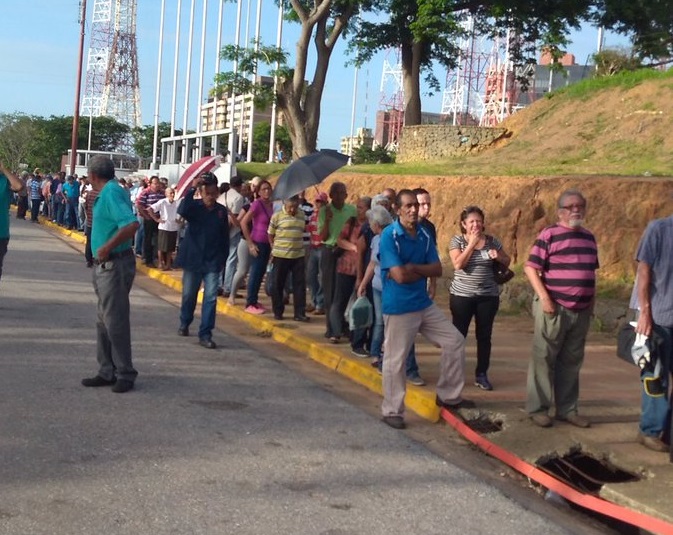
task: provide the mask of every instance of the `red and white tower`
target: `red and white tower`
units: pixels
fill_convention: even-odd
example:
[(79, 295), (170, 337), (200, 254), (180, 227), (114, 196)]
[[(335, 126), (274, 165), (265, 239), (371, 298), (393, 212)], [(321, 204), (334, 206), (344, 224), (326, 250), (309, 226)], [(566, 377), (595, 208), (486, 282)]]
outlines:
[(376, 120), (375, 140), (377, 144), (396, 152), (401, 131), (404, 124), (404, 107), (403, 74), (401, 63), (401, 49), (388, 49), (384, 60), (380, 91), (381, 95)]
[(447, 72), (446, 88), (443, 94), (441, 113), (444, 123), (456, 125), (477, 125), (482, 114), (484, 105), (483, 96), (490, 53), (488, 39), (484, 36), (476, 35), (474, 20), (470, 15), (462, 23), (463, 35), (458, 41), (457, 45), (460, 50), (457, 67), (452, 71)]
[(95, 0), (94, 4), (91, 29), (91, 37), (87, 61), (87, 71), (85, 91), (80, 114), (89, 117), (109, 116), (130, 127), (141, 126), (140, 93), (136, 41), (136, 0)]

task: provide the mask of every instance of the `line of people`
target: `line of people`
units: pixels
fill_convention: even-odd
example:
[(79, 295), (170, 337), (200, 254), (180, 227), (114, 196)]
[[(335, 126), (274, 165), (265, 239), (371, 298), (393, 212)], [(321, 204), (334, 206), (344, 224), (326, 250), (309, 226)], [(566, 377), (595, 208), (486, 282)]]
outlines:
[[(257, 178), (246, 184), (236, 178), (220, 190), (213, 174), (202, 174), (182, 202), (175, 201), (175, 191), (155, 176), (145, 186), (119, 182), (103, 204), (95, 199), (114, 175), (108, 161), (93, 161), (92, 189), (83, 179), (82, 217), (71, 211), (67, 218), (79, 227), (82, 220), (87, 234), (87, 264), (97, 266), (94, 278), (97, 293), (128, 293), (133, 277), (129, 263), (125, 268), (128, 277), (107, 288), (110, 267), (133, 251), (125, 242), (133, 236), (137, 247), (141, 217), (144, 231), (143, 259), (151, 267), (158, 256), (163, 269), (170, 269), (180, 229), (184, 235), (178, 250), (178, 263), (183, 267), (183, 297), (178, 334), (188, 336), (201, 284), (205, 286), (199, 343), (208, 349), (217, 347), (212, 339), (217, 294), (224, 294), (233, 306), (247, 277), (245, 311), (254, 315), (267, 312), (258, 298), (265, 275), (274, 318), (282, 321), (288, 300), (293, 299), (293, 320), (309, 322), (308, 312), (325, 318), (325, 337), (335, 345), (347, 338), (354, 356), (372, 359), (383, 375), (383, 421), (395, 428), (404, 428), (404, 398), (407, 383), (425, 384), (418, 372), (414, 343), (417, 332), (426, 336), (441, 352), (436, 404), (449, 409), (475, 407), (473, 402), (462, 397), (464, 384), (465, 338), (474, 319), (477, 351), (474, 385), (488, 392), (494, 388), (488, 376), (494, 320), (499, 307), (499, 288), (494, 276), (493, 261), (509, 266), (510, 259), (499, 239), (485, 232), (485, 213), (477, 206), (467, 206), (459, 215), (459, 232), (450, 239), (448, 252), (455, 271), (449, 287), (451, 320), (434, 304), (438, 278), (442, 276), (435, 228), (429, 218), (432, 203), (428, 190), (385, 191), (347, 204), (347, 187), (339, 181), (308, 203), (304, 193), (274, 204), (271, 182)], [(597, 245), (594, 235), (583, 226), (588, 203), (580, 191), (568, 189), (557, 199), (557, 221), (539, 232), (523, 269), (533, 289), (534, 337), (527, 378), (526, 410), (535, 426), (551, 427), (556, 419), (586, 429), (591, 421), (578, 413), (579, 377), (596, 296)], [(670, 450), (670, 410), (668, 387), (672, 353), (671, 316), (671, 217), (652, 222), (644, 233), (637, 252), (638, 274), (630, 307), (637, 312), (636, 332), (659, 338), (658, 369), (643, 371), (642, 413), (638, 441), (652, 451)], [(83, 381), (87, 387), (116, 384), (117, 393), (132, 389), (135, 376), (129, 350), (115, 347), (100, 329), (128, 305), (121, 302), (119, 310), (107, 302), (108, 311), (99, 309), (100, 375)], [(20, 198), (30, 195), (32, 212), (43, 210), (48, 218), (59, 212), (52, 202), (59, 190), (79, 208), (79, 190), (69, 189), (74, 180), (35, 174), (17, 177), (2, 169), (9, 178), (5, 199), (10, 200), (10, 187)], [(349, 332), (343, 314), (353, 294), (368, 297), (374, 308), (372, 328)], [(122, 197), (137, 209), (130, 217), (119, 201)], [(0, 271), (8, 237), (0, 245)], [(91, 231), (96, 211), (99, 232)], [(103, 241), (101, 227), (113, 237)], [(121, 216), (123, 226), (109, 219)], [(654, 380), (658, 391), (650, 392)]]

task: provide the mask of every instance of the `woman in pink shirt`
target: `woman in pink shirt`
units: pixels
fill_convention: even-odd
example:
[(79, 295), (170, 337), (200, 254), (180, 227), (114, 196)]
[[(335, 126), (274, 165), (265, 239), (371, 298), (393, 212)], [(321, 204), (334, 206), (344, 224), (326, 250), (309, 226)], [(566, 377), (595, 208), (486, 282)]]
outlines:
[[(259, 198), (253, 202), (241, 222), (241, 229), (249, 248), (252, 259), (249, 276), (245, 311), (254, 314), (263, 314), (266, 310), (258, 301), (259, 290), (269, 259), (271, 249), (268, 236), (268, 227), (273, 211), (273, 202), (271, 201), (272, 187), (268, 181), (262, 180), (259, 184)], [(248, 227), (252, 222), (252, 229)]]

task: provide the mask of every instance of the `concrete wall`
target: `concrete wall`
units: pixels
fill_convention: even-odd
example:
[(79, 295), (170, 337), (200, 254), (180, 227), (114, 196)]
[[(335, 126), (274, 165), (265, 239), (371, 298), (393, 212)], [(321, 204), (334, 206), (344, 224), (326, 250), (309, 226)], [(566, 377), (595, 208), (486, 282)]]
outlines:
[(396, 159), (398, 163), (450, 158), (464, 155), (471, 152), (477, 152), (489, 146), (507, 132), (505, 128), (491, 128), (471, 126), (431, 125), (416, 125), (402, 128), (398, 154)]

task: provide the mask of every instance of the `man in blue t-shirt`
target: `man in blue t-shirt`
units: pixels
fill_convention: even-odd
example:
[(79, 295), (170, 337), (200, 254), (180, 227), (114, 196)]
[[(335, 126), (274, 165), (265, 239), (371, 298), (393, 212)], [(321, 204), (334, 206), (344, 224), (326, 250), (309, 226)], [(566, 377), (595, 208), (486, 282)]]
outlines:
[(667, 394), (673, 360), (673, 216), (649, 222), (641, 238), (635, 258), (638, 263), (636, 283), (631, 300), (631, 308), (638, 310), (638, 321), (635, 331), (648, 337), (658, 335), (662, 342), (655, 354), (659, 365), (654, 370), (646, 368), (641, 371), (642, 390), (641, 399), (641, 413), (638, 440), (642, 445), (654, 451), (669, 452), (670, 448), (667, 433), (667, 420), (670, 416), (670, 406)]
[(20, 192), (23, 188), (23, 183), (13, 174), (4, 165), (0, 160), (0, 280), (2, 276), (2, 270), (4, 258), (6, 254), (10, 235), (9, 230), (9, 209), (11, 198), (11, 191)]
[(404, 363), (416, 336), (419, 332), (441, 349), (440, 372), (437, 387), (437, 404), (449, 410), (474, 407), (474, 403), (461, 397), (464, 381), (465, 339), (433, 302), (427, 292), (427, 278), (442, 276), (442, 268), (434, 241), (426, 230), (418, 224), (419, 203), (415, 194), (410, 190), (400, 190), (397, 196), (398, 219), (386, 228), (381, 235), (379, 252), (383, 287), (382, 304), (385, 327), (385, 357), (383, 361), (383, 383), (384, 397), (382, 405), (383, 421), (395, 429), (405, 428), (403, 416), (406, 385)]

